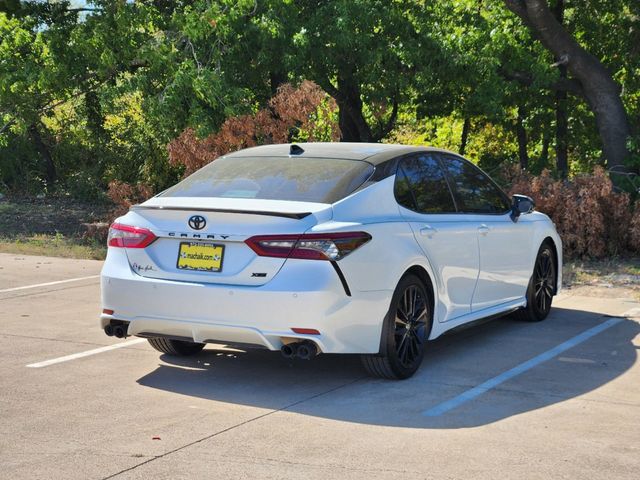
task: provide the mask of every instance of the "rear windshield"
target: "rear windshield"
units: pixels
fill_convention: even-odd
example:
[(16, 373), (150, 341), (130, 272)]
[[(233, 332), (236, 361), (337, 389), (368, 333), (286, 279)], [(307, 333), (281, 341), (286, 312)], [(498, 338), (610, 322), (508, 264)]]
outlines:
[(217, 159), (161, 194), (164, 197), (208, 197), (265, 199), (328, 203), (333, 203), (347, 196), (358, 188), (372, 175), (375, 167), (364, 161), (325, 158), (283, 157), (230, 157)]

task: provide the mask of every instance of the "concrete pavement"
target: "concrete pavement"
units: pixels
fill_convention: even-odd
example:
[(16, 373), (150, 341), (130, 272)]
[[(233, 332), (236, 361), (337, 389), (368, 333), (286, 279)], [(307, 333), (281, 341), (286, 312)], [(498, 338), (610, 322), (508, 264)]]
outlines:
[[(199, 356), (179, 360), (160, 354), (144, 343), (124, 342), (128, 346), (40, 368), (27, 368), (31, 364), (123, 342), (104, 335), (98, 328), (100, 262), (0, 254), (0, 478), (86, 479), (127, 478), (367, 478), (637, 478), (640, 467), (640, 370), (637, 359), (640, 343), (639, 302), (610, 289), (606, 297), (568, 291), (554, 300), (555, 309), (549, 319), (539, 324), (521, 323), (506, 317), (432, 341), (423, 366), (414, 378), (397, 383), (367, 378), (356, 356), (321, 356), (310, 362), (288, 362), (277, 353), (209, 347)], [(429, 418), (425, 412), (607, 321), (619, 317), (619, 323), (441, 415)]]

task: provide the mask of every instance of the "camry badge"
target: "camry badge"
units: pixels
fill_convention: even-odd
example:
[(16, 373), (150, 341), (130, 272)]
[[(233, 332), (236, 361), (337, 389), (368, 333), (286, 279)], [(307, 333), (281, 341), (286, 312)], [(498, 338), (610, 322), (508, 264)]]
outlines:
[(195, 230), (199, 230), (203, 229), (206, 225), (206, 220), (203, 216), (197, 215), (195, 215), (190, 217), (188, 221), (188, 225), (193, 229)]

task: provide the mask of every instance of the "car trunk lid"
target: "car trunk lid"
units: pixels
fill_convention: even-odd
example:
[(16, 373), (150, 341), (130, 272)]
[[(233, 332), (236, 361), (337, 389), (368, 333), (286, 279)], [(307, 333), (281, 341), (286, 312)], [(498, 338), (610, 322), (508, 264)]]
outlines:
[[(179, 281), (236, 285), (263, 285), (276, 276), (286, 259), (259, 256), (243, 241), (255, 235), (274, 234), (302, 234), (318, 223), (330, 220), (332, 213), (331, 205), (318, 203), (286, 201), (221, 198), (171, 198), (156, 197), (133, 208), (126, 216), (120, 219), (120, 223), (149, 228), (158, 238), (146, 248), (127, 248), (127, 255), (131, 268), (138, 274), (145, 277)], [(208, 256), (219, 257), (220, 271), (206, 271), (187, 269), (193, 262), (193, 258), (202, 258), (203, 252)], [(188, 223), (192, 217), (197, 217), (198, 222)], [(210, 265), (210, 260), (206, 260), (205, 264)]]

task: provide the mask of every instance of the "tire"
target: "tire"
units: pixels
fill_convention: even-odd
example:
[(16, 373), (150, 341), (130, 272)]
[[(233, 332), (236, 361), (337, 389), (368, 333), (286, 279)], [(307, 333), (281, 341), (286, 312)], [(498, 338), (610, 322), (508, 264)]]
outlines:
[(518, 320), (533, 322), (538, 322), (544, 320), (549, 314), (556, 286), (557, 276), (556, 271), (555, 256), (551, 246), (547, 243), (543, 243), (538, 252), (532, 275), (526, 293), (527, 306), (515, 312), (514, 315)]
[(205, 344), (164, 338), (156, 337), (147, 339), (151, 346), (158, 351), (166, 354), (178, 356), (188, 356), (197, 354), (204, 348)]
[(424, 284), (417, 276), (410, 274), (402, 278), (393, 294), (390, 309), (385, 318), (383, 325), (380, 352), (375, 355), (362, 355), (361, 359), (365, 369), (371, 376), (389, 379), (405, 379), (410, 377), (417, 371), (421, 364), (424, 356), (426, 344), (431, 330), (433, 316), (431, 298)]

